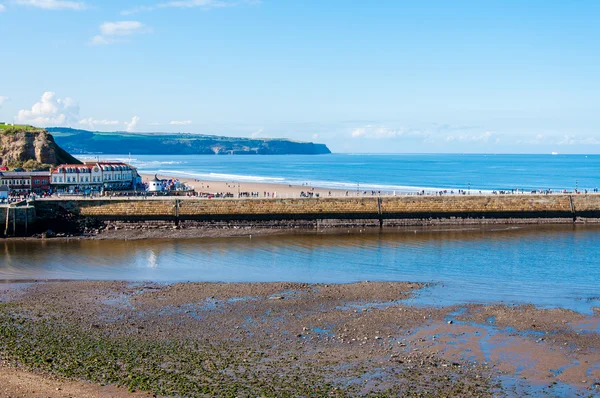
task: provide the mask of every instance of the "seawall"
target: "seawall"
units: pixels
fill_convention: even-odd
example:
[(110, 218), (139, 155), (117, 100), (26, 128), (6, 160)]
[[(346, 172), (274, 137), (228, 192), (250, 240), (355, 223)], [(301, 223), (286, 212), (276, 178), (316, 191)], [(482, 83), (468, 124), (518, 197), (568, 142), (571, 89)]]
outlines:
[(35, 208), (35, 206), (23, 205), (12, 206), (0, 206), (0, 236), (25, 236), (36, 231), (37, 218)]
[(34, 203), (39, 227), (57, 230), (60, 223), (77, 222), (80, 227), (92, 226), (107, 222), (144, 223), (151, 226), (166, 222), (184, 226), (202, 226), (226, 223), (282, 227), (328, 225), (377, 225), (381, 226), (412, 225), (511, 223), (551, 223), (600, 222), (600, 195), (496, 195), (492, 196), (406, 196), (377, 198), (244, 199), (147, 198), (92, 199), (69, 200), (65, 199), (39, 200)]

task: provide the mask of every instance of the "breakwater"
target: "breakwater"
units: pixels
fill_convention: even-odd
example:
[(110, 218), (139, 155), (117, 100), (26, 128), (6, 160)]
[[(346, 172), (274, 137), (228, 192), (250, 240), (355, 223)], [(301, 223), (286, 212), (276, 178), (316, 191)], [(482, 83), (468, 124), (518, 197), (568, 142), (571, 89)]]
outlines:
[(274, 227), (356, 225), (380, 226), (415, 225), (514, 223), (551, 223), (600, 222), (600, 195), (511, 195), (469, 196), (465, 195), (440, 197), (424, 196), (412, 196), (357, 198), (271, 199), (221, 199), (167, 198), (60, 199), (38, 200), (33, 203), (37, 230), (52, 229), (56, 231), (64, 227), (84, 229), (108, 223), (142, 224), (150, 227), (172, 224), (183, 227), (191, 227), (229, 224), (270, 226)]

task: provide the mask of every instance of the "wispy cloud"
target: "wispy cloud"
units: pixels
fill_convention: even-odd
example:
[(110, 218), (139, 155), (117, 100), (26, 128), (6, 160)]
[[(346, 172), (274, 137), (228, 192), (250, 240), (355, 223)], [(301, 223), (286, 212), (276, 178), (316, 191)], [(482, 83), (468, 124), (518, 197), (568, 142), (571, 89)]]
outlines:
[(12, 2), (18, 5), (26, 6), (43, 9), (52, 10), (83, 10), (87, 8), (86, 3), (79, 1), (55, 0), (15, 0)]
[(198, 8), (206, 10), (217, 8), (231, 7), (243, 4), (255, 4), (260, 3), (260, 0), (240, 0), (236, 1), (220, 0), (181, 0), (177, 1), (170, 1), (147, 6), (140, 6), (121, 11), (121, 15), (130, 15), (145, 12), (150, 12), (158, 9), (173, 8)]
[(137, 126), (140, 120), (141, 119), (137, 116), (134, 116), (131, 121), (132, 122), (125, 122), (126, 130), (128, 132), (133, 132)]
[(78, 122), (81, 125), (85, 126), (89, 128), (94, 128), (97, 126), (105, 126), (118, 125), (120, 121), (112, 120), (97, 120), (93, 118), (86, 118), (88, 119), (83, 119)]
[(192, 123), (192, 121), (191, 120), (177, 121), (175, 120), (170, 122), (170, 125), (191, 125)]
[(486, 143), (490, 142), (499, 143), (501, 138), (495, 133), (490, 131), (485, 132), (480, 134), (471, 134), (449, 135), (446, 137), (446, 141), (451, 142), (449, 141), (470, 142), (481, 142)]
[(398, 130), (385, 127), (381, 126), (377, 127), (378, 126), (367, 125), (367, 126), (354, 129), (350, 135), (354, 138), (371, 138), (375, 139), (392, 138), (402, 134), (402, 132)]
[(6, 6), (2, 4), (0, 4), (0, 13), (5, 12), (6, 10)]
[(10, 98), (6, 96), (0, 96), (0, 108), (1, 108), (3, 104), (9, 100)]
[(428, 133), (418, 130), (412, 130), (401, 128), (392, 128), (381, 125), (372, 125), (371, 124), (352, 129), (351, 136), (354, 138), (377, 139), (389, 139), (404, 136), (427, 136)]
[(539, 145), (547, 143), (547, 136), (546, 138), (544, 134), (536, 134), (535, 137), (531, 138), (532, 137), (527, 137), (523, 139), (517, 139), (516, 144), (537, 145)]
[(138, 21), (118, 21), (116, 22), (106, 22), (99, 26), (101, 34), (93, 37), (88, 44), (93, 45), (103, 45), (110, 44), (121, 41), (125, 37), (138, 34), (151, 33), (151, 28)]
[[(497, 144), (501, 142), (500, 135), (492, 131), (474, 132), (457, 132), (463, 129), (449, 126), (450, 125), (434, 125), (429, 128), (422, 129), (410, 128), (393, 128), (385, 125), (369, 124), (360, 127), (354, 128), (350, 134), (352, 138), (366, 140), (392, 140), (417, 141), (429, 144), (441, 144), (453, 142), (480, 144), (485, 144), (490, 143)], [(465, 127), (466, 131), (473, 128)], [(456, 133), (447, 133), (456, 131)]]
[(558, 145), (599, 145), (600, 141), (597, 137), (591, 136), (580, 137), (576, 135), (565, 134), (562, 138), (552, 142)]

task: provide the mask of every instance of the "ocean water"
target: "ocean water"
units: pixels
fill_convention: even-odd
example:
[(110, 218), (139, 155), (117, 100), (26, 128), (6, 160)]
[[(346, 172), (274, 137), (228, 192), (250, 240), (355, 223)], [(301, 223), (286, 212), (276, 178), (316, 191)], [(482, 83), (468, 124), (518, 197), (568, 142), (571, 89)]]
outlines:
[[(600, 155), (508, 155), (412, 154), (377, 155), (361, 154), (301, 155), (264, 155), (230, 156), (196, 155), (168, 156), (131, 154), (131, 162), (143, 173), (158, 173), (212, 180), (223, 180), (241, 182), (264, 182), (290, 184), (308, 184), (312, 186), (329, 188), (377, 190), (408, 192), (424, 189), (468, 189), (485, 191), (518, 189), (527, 191), (543, 189), (564, 190), (585, 189), (592, 190), (600, 185)], [(105, 158), (129, 160), (121, 155), (101, 155)]]
[[(587, 313), (600, 304), (600, 225), (563, 225), (559, 226), (507, 226), (434, 229), (404, 228), (371, 232), (337, 230), (333, 233), (298, 233), (282, 236), (247, 237), (223, 239), (158, 240), (138, 241), (14, 241), (0, 242), (0, 280), (45, 279), (87, 279), (168, 282), (191, 281), (217, 281), (236, 282), (259, 281), (296, 281), (322, 283), (346, 283), (366, 280), (432, 282), (432, 286), (421, 293), (414, 303), (441, 305), (468, 302), (532, 303), (539, 306), (568, 308)], [(469, 189), (475, 190), (592, 189), (600, 184), (600, 155), (363, 155), (341, 154), (317, 156), (143, 156), (131, 154), (131, 161), (142, 172), (194, 177), (199, 179), (304, 184), (333, 188), (414, 191), (421, 189)], [(124, 157), (104, 155), (103, 158), (119, 159)]]
[(442, 305), (461, 303), (532, 303), (539, 306), (568, 308), (590, 314), (593, 307), (600, 307), (600, 226), (557, 226), (506, 226), (427, 229), (406, 227), (386, 230), (354, 231), (305, 232), (281, 236), (251, 236), (222, 239), (207, 239), (116, 241), (0, 241), (3, 256), (0, 265), (0, 280), (66, 279), (119, 280), (166, 282), (199, 281), (252, 282), (289, 281), (323, 283), (345, 283), (361, 281), (402, 281), (429, 282), (434, 284), (411, 303)]

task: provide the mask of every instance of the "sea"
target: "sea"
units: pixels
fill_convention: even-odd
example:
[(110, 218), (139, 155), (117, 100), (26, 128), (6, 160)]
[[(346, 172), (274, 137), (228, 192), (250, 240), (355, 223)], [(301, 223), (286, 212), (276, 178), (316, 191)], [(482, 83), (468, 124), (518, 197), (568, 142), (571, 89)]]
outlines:
[[(247, 236), (229, 238), (140, 240), (136, 241), (0, 241), (0, 281), (18, 281), (56, 279), (149, 281), (159, 283), (191, 281), (253, 282), (288, 281), (319, 283), (348, 283), (362, 281), (409, 281), (426, 283), (427, 287), (410, 300), (415, 305), (444, 305), (466, 303), (532, 304), (545, 308), (566, 308), (588, 314), (600, 305), (600, 225), (500, 226), (433, 228), (404, 227), (389, 229), (367, 229), (323, 231), (305, 231), (273, 236), (253, 236), (250, 230)], [(592, 190), (600, 184), (600, 155), (391, 155), (341, 154), (310, 156), (155, 156), (133, 154), (101, 157), (131, 161), (143, 173), (156, 173), (202, 179), (300, 184), (330, 188), (382, 190), (408, 192), (424, 189), (519, 190)]]
[(420, 190), (469, 189), (476, 191), (513, 190), (518, 189), (524, 191), (551, 189), (555, 191), (592, 190), (600, 185), (600, 155), (511, 155), (459, 154), (341, 154), (319, 155), (226, 155), (222, 156), (208, 155), (183, 155), (179, 156), (161, 155), (132, 155), (128, 156), (118, 155), (102, 155), (102, 158), (123, 160), (129, 162), (138, 168), (141, 173), (153, 174), (157, 173), (208, 180), (293, 184), (338, 189), (354, 190), (358, 189), (406, 192), (416, 192)]

